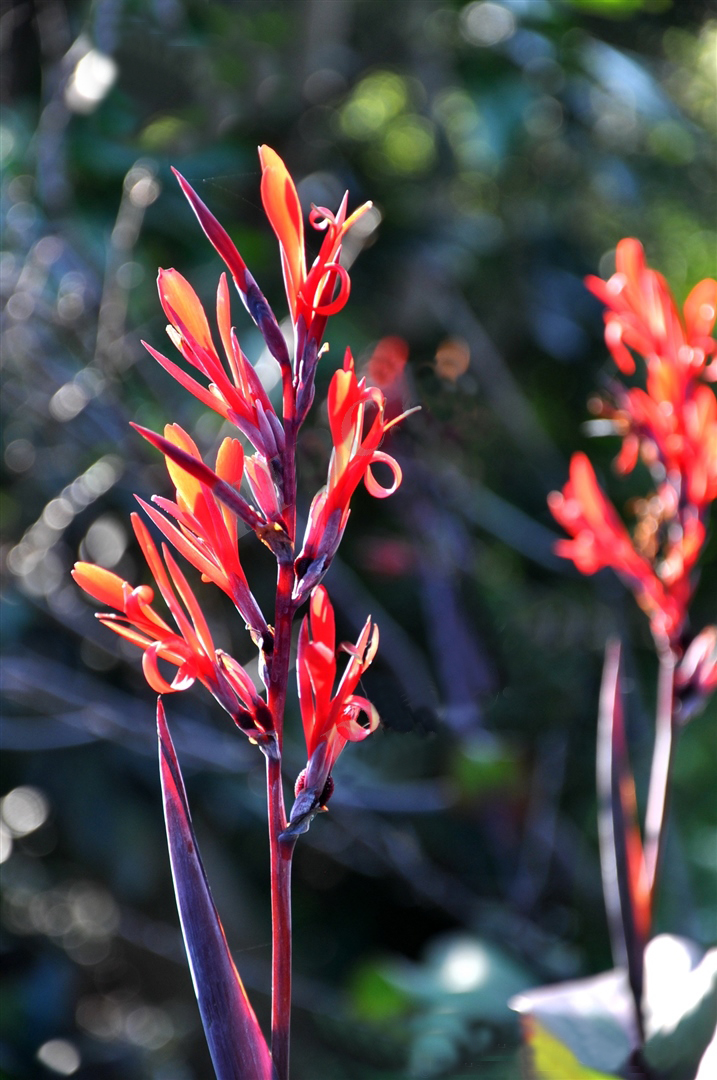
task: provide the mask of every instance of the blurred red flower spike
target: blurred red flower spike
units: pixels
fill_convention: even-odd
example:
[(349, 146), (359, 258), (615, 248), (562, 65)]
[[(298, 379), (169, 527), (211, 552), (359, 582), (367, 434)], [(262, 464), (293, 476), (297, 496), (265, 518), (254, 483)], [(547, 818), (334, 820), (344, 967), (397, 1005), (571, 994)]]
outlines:
[(620, 370), (628, 374), (635, 370), (634, 361), (626, 345), (648, 359), (657, 356), (684, 364), (685, 357), (684, 348), (701, 350), (700, 367), (704, 362), (705, 356), (714, 350), (715, 344), (708, 336), (714, 321), (714, 306), (716, 283), (711, 279), (706, 279), (698, 285), (688, 299), (683, 320), (678, 311), (669, 286), (662, 275), (648, 267), (642, 246), (635, 238), (625, 238), (616, 247), (616, 271), (608, 281), (592, 276), (586, 277), (586, 285), (606, 306), (606, 341)]
[(217, 1080), (273, 1080), (274, 1073), (270, 1052), (231, 956), (221, 922), (211, 894), (197, 845), (180, 768), (167, 725), (161, 697), (157, 705), (157, 719), (161, 784), (170, 861), (180, 922), (196, 996)]
[(629, 980), (635, 1003), (637, 1024), (640, 1029), (644, 970), (644, 953), (650, 932), (652, 917), (650, 889), (638, 818), (634, 780), (629, 762), (622, 701), (620, 642), (612, 641), (607, 644), (601, 691), (598, 724), (597, 770), (598, 816), (603, 887), (612, 934), (615, 965), (627, 962)]
[[(336, 644), (334, 611), (325, 588), (320, 586), (312, 591), (309, 613), (302, 622), (299, 637), (297, 657), (297, 676), (301, 713), (307, 749), (307, 765), (297, 786), (297, 797), (291, 812), (287, 835), (295, 835), (307, 830), (314, 815), (324, 807), (332, 790), (331, 773), (336, 761), (348, 742), (362, 741), (379, 726), (378, 710), (365, 698), (354, 693), (360, 679), (371, 663), (378, 648), (378, 628), (368, 617), (356, 645), (342, 645), (341, 650), (348, 653), (349, 660), (335, 693), (333, 691), (336, 674)], [(365, 725), (358, 722), (361, 714), (368, 720)]]

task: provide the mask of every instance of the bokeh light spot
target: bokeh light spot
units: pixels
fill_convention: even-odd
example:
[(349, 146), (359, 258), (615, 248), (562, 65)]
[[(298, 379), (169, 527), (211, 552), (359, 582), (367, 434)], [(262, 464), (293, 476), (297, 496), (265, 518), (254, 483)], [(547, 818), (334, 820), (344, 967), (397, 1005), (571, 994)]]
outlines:
[(81, 1063), (81, 1057), (76, 1047), (69, 1041), (62, 1039), (53, 1039), (44, 1043), (37, 1051), (37, 1057), (38, 1061), (52, 1071), (62, 1076), (69, 1076), (77, 1072)]
[(461, 14), (460, 25), (464, 37), (473, 44), (485, 47), (490, 47), (508, 39), (515, 31), (515, 20), (513, 15), (507, 8), (500, 4), (485, 0), (485, 2), (475, 2), (468, 5)]
[(408, 93), (405, 80), (395, 73), (383, 71), (379, 71), (366, 76), (357, 86), (350, 99), (341, 111), (340, 126), (344, 133), (355, 139), (365, 139), (370, 138), (380, 132), (390, 120), (398, 116), (408, 104)]
[(432, 165), (435, 159), (435, 138), (433, 124), (421, 117), (412, 115), (399, 118), (390, 125), (383, 139), (383, 150), (391, 166), (396, 172), (410, 174), (424, 171)]
[(476, 942), (461, 941), (455, 943), (445, 956), (442, 963), (440, 973), (440, 980), (448, 992), (463, 993), (475, 990), (485, 982), (490, 968), (490, 961), (484, 949)]
[(105, 568), (112, 568), (120, 561), (127, 547), (127, 531), (119, 521), (112, 515), (103, 515), (90, 526), (83, 543), (83, 557), (86, 552), (90, 560)]
[(19, 837), (27, 835), (41, 826), (46, 820), (49, 814), (49, 803), (45, 795), (39, 789), (28, 786), (21, 786), (10, 791), (2, 800), (0, 813), (5, 824), (13, 835)]

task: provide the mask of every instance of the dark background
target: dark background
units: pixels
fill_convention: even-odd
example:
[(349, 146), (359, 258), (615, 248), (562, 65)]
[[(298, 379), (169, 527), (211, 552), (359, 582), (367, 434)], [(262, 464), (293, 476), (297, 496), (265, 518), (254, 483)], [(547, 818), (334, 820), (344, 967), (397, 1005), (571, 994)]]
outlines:
[[(295, 864), (295, 999), (293, 1073), (296, 1080), (388, 1080), (400, 1077), (517, 1078), (518, 1027), (504, 1003), (519, 988), (597, 972), (611, 965), (597, 857), (594, 784), (595, 721), (602, 650), (611, 632), (626, 640), (631, 748), (642, 800), (650, 754), (655, 667), (646, 620), (612, 574), (584, 579), (551, 552), (558, 530), (546, 510), (546, 494), (564, 483), (570, 452), (585, 448), (620, 508), (650, 487), (643, 468), (624, 481), (610, 472), (618, 442), (589, 438), (587, 400), (615, 373), (602, 341), (600, 308), (581, 285), (586, 272), (611, 273), (618, 238), (637, 235), (682, 300), (693, 283), (715, 270), (715, 17), (707, 0), (518, 0), (464, 4), (447, 0), (143, 0), (38, 0), (6, 6), (2, 20), (4, 475), (3, 484), (3, 824), (1, 1077), (203, 1080), (211, 1074), (177, 926), (161, 815), (151, 695), (135, 655), (99, 625), (67, 574), (78, 553), (136, 582), (144, 574), (128, 525), (134, 494), (169, 493), (164, 467), (127, 425), (180, 422), (210, 454), (224, 431), (141, 349), (140, 337), (164, 350), (163, 318), (153, 283), (157, 266), (174, 266), (189, 278), (210, 309), (221, 267), (169, 174), (176, 164), (226, 226), (279, 314), (285, 311), (276, 241), (261, 211), (256, 145), (267, 142), (286, 159), (305, 205), (374, 200), (373, 229), (353, 238), (352, 300), (332, 322), (313, 416), (301, 439), (302, 507), (324, 480), (330, 442), (322, 400), (347, 343), (362, 365), (381, 336), (400, 334), (410, 345), (406, 397), (423, 408), (390, 443), (406, 477), (399, 494), (384, 504), (358, 492), (341, 554), (327, 581), (346, 638), (372, 613), (381, 627), (381, 655), (364, 684), (385, 721), (379, 733), (341, 758), (331, 810), (300, 843)], [(262, 761), (199, 691), (167, 701), (208, 874), (238, 965), (263, 1023), (267, 1019), (270, 969), (267, 856)], [(676, 763), (675, 815), (657, 927), (714, 944), (717, 890), (714, 707), (684, 731)], [(224, 596), (198, 585), (218, 643), (249, 664), (252, 646)], [(241, 559), (267, 612), (274, 586), (272, 558), (247, 537)], [(713, 536), (692, 610), (695, 630), (714, 620), (717, 576)], [(287, 721), (287, 788), (304, 762), (294, 696)], [(254, 363), (262, 355), (259, 337), (237, 301), (233, 313), (243, 347)]]

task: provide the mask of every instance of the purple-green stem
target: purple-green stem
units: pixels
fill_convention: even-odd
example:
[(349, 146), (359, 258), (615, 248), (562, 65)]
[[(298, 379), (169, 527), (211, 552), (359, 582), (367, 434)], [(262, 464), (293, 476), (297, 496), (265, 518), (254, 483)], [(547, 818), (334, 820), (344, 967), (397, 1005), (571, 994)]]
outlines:
[[(293, 553), (279, 560), (275, 612), (274, 641), (269, 670), (268, 705), (272, 715), (276, 734), (276, 756), (266, 755), (268, 825), (269, 829), (272, 930), (272, 987), (271, 1050), (277, 1080), (288, 1080), (289, 1069), (292, 963), (291, 892), (291, 869), (295, 841), (282, 841), (281, 836), (287, 826), (282, 779), (283, 722), (288, 688), (292, 626), (295, 608), (292, 596), (294, 582)], [(288, 377), (284, 378), (284, 408), (285, 448), (283, 466), (285, 521), (293, 545), (295, 538), (296, 504), (296, 474), (295, 469), (296, 433), (293, 390)]]
[(267, 786), (269, 814), (271, 877), (272, 942), (272, 1054), (277, 1080), (288, 1080), (289, 1065), (292, 961), (291, 895), (291, 868), (295, 841), (282, 841), (280, 835), (286, 827), (280, 760), (267, 756)]
[(676, 724), (674, 710), (674, 678), (676, 659), (674, 652), (668, 648), (659, 651), (659, 665), (655, 737), (645, 819), (645, 836), (644, 845), (646, 870), (651, 902), (650, 906), (653, 914), (660, 868), (663, 860), (667, 829), (667, 818), (676, 740)]

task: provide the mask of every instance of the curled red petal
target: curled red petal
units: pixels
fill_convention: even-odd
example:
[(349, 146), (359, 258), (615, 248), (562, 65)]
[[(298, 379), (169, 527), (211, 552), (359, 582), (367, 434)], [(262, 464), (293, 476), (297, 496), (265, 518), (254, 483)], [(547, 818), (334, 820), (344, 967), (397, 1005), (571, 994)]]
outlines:
[(171, 693), (190, 685), (194, 682), (194, 677), (182, 686), (175, 686), (167, 682), (160, 672), (158, 666), (158, 660), (163, 648), (163, 644), (160, 640), (147, 647), (142, 658), (143, 671), (149, 685), (156, 693)]
[[(381, 451), (374, 451), (369, 465), (364, 475), (364, 481), (366, 488), (371, 495), (377, 498), (386, 498), (394, 493), (402, 482), (402, 471), (397, 461), (390, 455)], [(374, 463), (382, 463), (389, 467), (393, 474), (393, 482), (390, 487), (383, 487), (374, 477), (371, 470)]]

